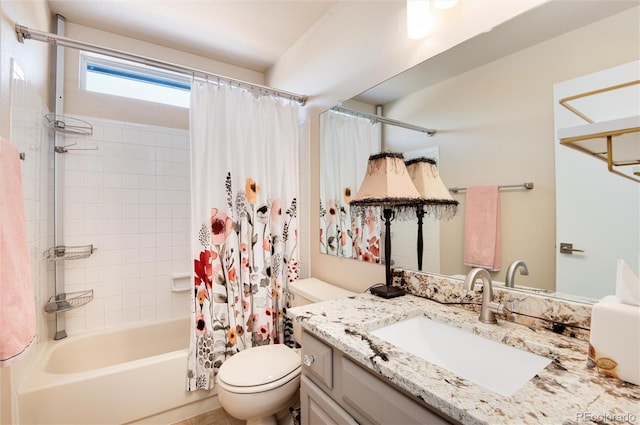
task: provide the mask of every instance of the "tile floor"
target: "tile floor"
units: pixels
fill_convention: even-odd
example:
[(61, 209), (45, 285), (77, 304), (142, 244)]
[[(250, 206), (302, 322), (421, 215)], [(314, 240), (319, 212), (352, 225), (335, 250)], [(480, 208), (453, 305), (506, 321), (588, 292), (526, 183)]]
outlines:
[(221, 408), (202, 414), (198, 416), (193, 417), (173, 424), (171, 425), (245, 425), (246, 422), (237, 419), (229, 415)]

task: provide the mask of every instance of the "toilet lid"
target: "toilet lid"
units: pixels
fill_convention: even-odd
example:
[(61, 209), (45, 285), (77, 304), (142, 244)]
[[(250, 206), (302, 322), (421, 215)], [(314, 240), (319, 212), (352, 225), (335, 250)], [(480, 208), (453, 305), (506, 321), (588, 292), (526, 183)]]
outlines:
[(292, 372), (299, 367), (301, 363), (299, 354), (292, 349), (282, 344), (277, 344), (254, 347), (240, 352), (225, 360), (218, 372), (218, 379), (226, 384), (239, 387), (256, 386), (266, 384), (280, 379)]

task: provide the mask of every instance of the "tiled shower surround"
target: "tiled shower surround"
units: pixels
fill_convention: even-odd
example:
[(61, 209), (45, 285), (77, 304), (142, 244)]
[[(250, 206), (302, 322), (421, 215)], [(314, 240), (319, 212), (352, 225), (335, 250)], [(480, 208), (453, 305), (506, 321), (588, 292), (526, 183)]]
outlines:
[(93, 244), (97, 249), (89, 258), (65, 262), (65, 293), (94, 289), (94, 299), (89, 304), (66, 313), (66, 327), (69, 334), (143, 321), (188, 315), (189, 292), (172, 292), (172, 275), (188, 273), (189, 269), (189, 237), (190, 197), (188, 131), (79, 116), (73, 116), (90, 123), (94, 129), (91, 136), (65, 136), (64, 145), (70, 145), (67, 153), (55, 155), (64, 156), (64, 200), (63, 204), (64, 244), (68, 246)]

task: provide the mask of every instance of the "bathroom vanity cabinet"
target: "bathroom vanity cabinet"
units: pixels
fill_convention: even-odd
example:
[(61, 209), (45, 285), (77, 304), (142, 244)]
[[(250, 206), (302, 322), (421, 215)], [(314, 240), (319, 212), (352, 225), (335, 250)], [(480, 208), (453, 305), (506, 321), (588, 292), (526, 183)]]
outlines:
[[(477, 312), (454, 307), (411, 295), (384, 300), (371, 294), (360, 294), (352, 296), (287, 309), (287, 315), (301, 324), (303, 332), (301, 402), (303, 424), (379, 424), (383, 425), (439, 423), (488, 424), (556, 424), (580, 422), (587, 413), (637, 424), (640, 417), (640, 387), (616, 379), (604, 377), (585, 365), (589, 342), (503, 320), (496, 324), (479, 323)], [(371, 331), (402, 320), (421, 316), (435, 320), (554, 360), (512, 394), (505, 395), (487, 388), (379, 338)]]
[(302, 353), (303, 367), (301, 381), (301, 425), (327, 425), (334, 424), (345, 425), (432, 424), (447, 424), (451, 423), (388, 383), (356, 364), (343, 353), (307, 332), (303, 333)]

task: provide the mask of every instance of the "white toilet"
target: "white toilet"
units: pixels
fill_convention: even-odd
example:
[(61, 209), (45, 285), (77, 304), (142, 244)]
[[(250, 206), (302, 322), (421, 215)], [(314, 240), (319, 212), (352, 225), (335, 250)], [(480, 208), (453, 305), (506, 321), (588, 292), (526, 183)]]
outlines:
[[(273, 425), (277, 423), (276, 416), (292, 404), (292, 398), (296, 395), (300, 385), (301, 362), (299, 352), (282, 344), (252, 347), (240, 352), (226, 360), (220, 368), (217, 377), (218, 400), (225, 411), (236, 418), (247, 421), (247, 425)], [(293, 296), (292, 307), (356, 294), (314, 278), (310, 278), (297, 281), (288, 287)], [(300, 325), (294, 324), (294, 338), (300, 343), (301, 332)]]

